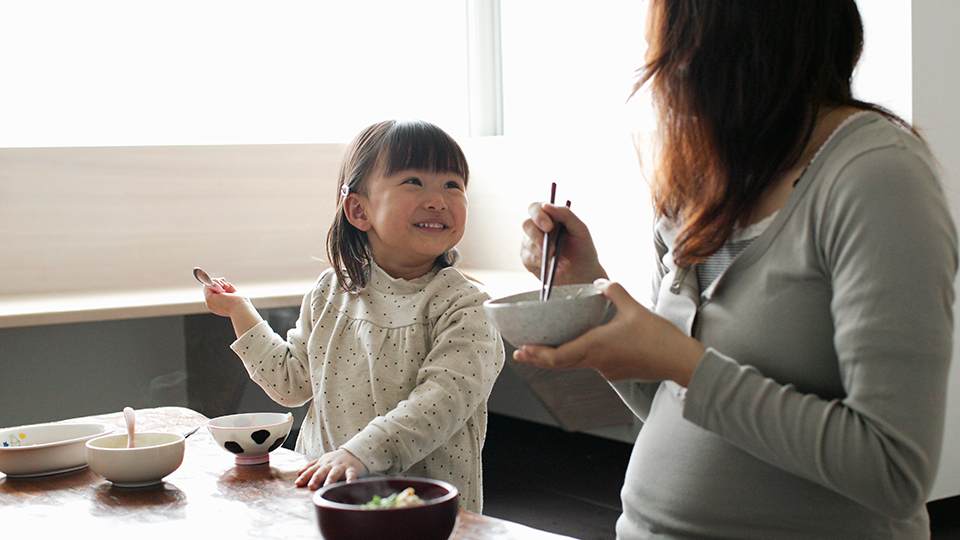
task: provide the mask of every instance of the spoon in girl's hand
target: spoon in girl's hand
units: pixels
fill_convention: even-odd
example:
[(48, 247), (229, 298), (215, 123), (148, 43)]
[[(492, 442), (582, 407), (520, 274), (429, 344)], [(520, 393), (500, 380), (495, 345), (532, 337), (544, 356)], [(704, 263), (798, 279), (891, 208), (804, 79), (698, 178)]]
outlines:
[(125, 407), (123, 410), (124, 419), (126, 424), (128, 437), (127, 448), (134, 448), (135, 416), (135, 411), (130, 407)]
[(193, 271), (195, 278), (200, 282), (206, 286), (217, 292), (222, 293), (224, 292), (223, 288), (218, 284), (214, 283), (213, 281), (205, 271), (198, 267), (195, 267)]

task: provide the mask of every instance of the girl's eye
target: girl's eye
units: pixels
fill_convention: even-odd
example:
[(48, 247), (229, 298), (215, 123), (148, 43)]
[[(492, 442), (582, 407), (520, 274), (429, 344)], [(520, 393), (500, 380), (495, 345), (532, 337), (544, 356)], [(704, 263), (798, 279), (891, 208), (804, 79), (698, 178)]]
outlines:
[(403, 182), (405, 184), (412, 184), (420, 186), (422, 183), (419, 178), (413, 177), (408, 179)]
[(454, 189), (463, 190), (463, 187), (460, 182), (456, 181), (450, 181), (445, 184), (445, 188), (450, 188)]

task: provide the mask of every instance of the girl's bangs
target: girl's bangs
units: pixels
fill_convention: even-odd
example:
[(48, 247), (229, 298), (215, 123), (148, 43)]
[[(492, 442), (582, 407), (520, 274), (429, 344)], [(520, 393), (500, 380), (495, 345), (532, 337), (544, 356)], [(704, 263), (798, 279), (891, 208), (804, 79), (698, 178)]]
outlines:
[(385, 162), (386, 173), (390, 174), (409, 169), (456, 174), (466, 181), (469, 173), (466, 157), (458, 144), (447, 134), (435, 126), (418, 122), (404, 122), (395, 125), (384, 141), (382, 152)]

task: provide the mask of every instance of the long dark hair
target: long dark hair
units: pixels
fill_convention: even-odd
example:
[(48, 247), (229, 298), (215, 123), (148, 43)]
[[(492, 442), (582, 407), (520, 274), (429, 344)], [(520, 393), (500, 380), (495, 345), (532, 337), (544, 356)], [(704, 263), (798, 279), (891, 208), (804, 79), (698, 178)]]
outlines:
[[(467, 186), (469, 170), (465, 155), (456, 141), (440, 128), (430, 123), (417, 120), (402, 121), (388, 120), (368, 126), (345, 148), (339, 172), (336, 216), (328, 232), (326, 246), (328, 259), (333, 268), (342, 287), (347, 291), (358, 292), (366, 287), (368, 279), (366, 268), (371, 259), (367, 235), (350, 224), (344, 212), (345, 193), (365, 193), (367, 177), (382, 162), (386, 176), (408, 169), (458, 174)], [(436, 262), (439, 267), (453, 266), (460, 260), (459, 252), (454, 248), (438, 257)]]
[(717, 250), (757, 203), (761, 194), (778, 176), (796, 164), (811, 137), (818, 110), (824, 106), (848, 106), (877, 111), (903, 125), (907, 124), (881, 107), (853, 99), (850, 82), (863, 47), (863, 25), (855, 0), (648, 0), (655, 3), (652, 41), (645, 65), (640, 69), (634, 92), (648, 83), (658, 121), (657, 150), (654, 160), (653, 196), (657, 214), (682, 224), (673, 258), (682, 267), (701, 261)]

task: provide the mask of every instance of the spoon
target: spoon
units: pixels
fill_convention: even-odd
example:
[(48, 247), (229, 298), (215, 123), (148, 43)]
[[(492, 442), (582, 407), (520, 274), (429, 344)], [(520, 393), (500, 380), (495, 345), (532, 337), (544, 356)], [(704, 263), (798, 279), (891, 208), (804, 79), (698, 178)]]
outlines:
[(196, 279), (203, 284), (208, 287), (215, 291), (220, 292), (224, 292), (222, 287), (214, 282), (205, 271), (198, 267), (194, 267), (193, 273)]
[(135, 411), (130, 407), (125, 407), (123, 410), (124, 419), (126, 424), (128, 437), (127, 448), (134, 448), (135, 415)]

